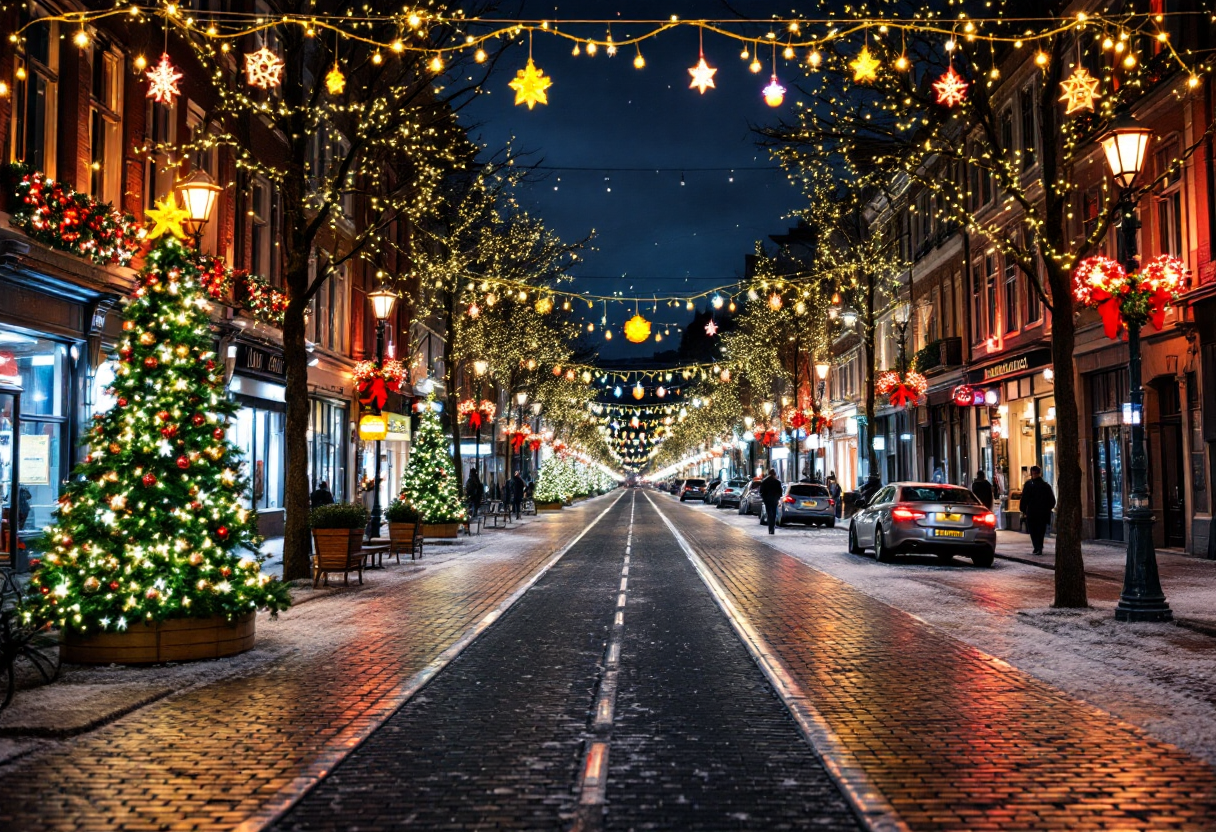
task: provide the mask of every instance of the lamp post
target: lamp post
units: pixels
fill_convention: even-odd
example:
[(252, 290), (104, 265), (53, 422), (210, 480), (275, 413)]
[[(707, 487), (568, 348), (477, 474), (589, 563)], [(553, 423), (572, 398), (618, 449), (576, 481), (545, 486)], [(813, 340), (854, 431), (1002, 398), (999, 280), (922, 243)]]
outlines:
[(187, 213), (186, 223), (188, 232), (193, 236), (196, 251), (201, 251), (201, 240), (204, 226), (209, 220), (222, 188), (214, 183), (209, 175), (201, 169), (196, 169), (188, 177), (177, 184), (176, 189), (183, 208)]
[[(395, 293), (383, 287), (368, 294), (376, 321), (376, 358), (378, 367), (383, 368), (384, 334), (385, 325), (393, 310), (397, 297)], [(382, 522), (381, 489), (381, 439), (375, 439), (375, 452), (372, 506), (366, 531), (366, 536), (369, 541), (379, 536)], [(373, 399), (372, 406), (379, 415), (380, 409)]]
[[(906, 335), (910, 320), (910, 310), (908, 306), (900, 303), (893, 312), (892, 318), (898, 333), (899, 345), (898, 369), (901, 379), (901, 383), (905, 383), (908, 370), (906, 351)], [(902, 479), (904, 475), (904, 444), (899, 438), (903, 433), (901, 426), (903, 411), (902, 407), (895, 415), (896, 425), (896, 479)]]
[[(819, 415), (823, 414), (824, 397), (826, 392), (826, 382), (830, 369), (830, 364), (826, 362), (817, 362), (814, 367), (817, 380), (817, 403), (816, 410)], [(826, 454), (825, 452), (824, 480), (826, 483)]]
[[(524, 424), (524, 419), (523, 410), (528, 398), (528, 392), (521, 390), (515, 394), (517, 405), (517, 430), (522, 431)], [(524, 461), (526, 457), (521, 452), (519, 456), (519, 465), (521, 477), (522, 477), (525, 469)], [(508, 479), (513, 476), (513, 473), (509, 464), (506, 473)], [(523, 451), (522, 443), (519, 450)]]
[[(483, 359), (477, 359), (472, 362), (474, 374), (477, 380), (476, 384), (474, 402), (474, 413), (479, 411), (482, 392), (483, 378), (488, 370), (488, 362)], [(480, 437), (481, 419), (479, 414), (476, 425), (475, 464), (479, 479), (482, 475), (480, 464)]]
[[(1122, 621), (1168, 621), (1173, 617), (1160, 584), (1153, 540), (1153, 516), (1147, 484), (1147, 464), (1143, 420), (1143, 391), (1141, 373), (1141, 329), (1144, 323), (1143, 316), (1127, 317), (1131, 411), (1130, 471), (1131, 489), (1125, 519), (1129, 531), (1123, 587), (1115, 613), (1116, 619)], [(1139, 124), (1128, 112), (1117, 115), (1108, 131), (1099, 139), (1113, 177), (1122, 189), (1118, 206), (1120, 217), (1118, 240), (1119, 260), (1129, 275), (1139, 270), (1137, 235), (1140, 223), (1136, 214), (1136, 202), (1132, 186), (1143, 165), (1152, 131)]]

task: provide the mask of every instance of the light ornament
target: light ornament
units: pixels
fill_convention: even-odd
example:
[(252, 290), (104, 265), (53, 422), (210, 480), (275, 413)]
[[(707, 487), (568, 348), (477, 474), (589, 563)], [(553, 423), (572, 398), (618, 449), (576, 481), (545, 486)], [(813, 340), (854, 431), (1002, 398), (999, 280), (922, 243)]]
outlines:
[(543, 315), (547, 314), (553, 310), (554, 304), (552, 299), (546, 296), (541, 296), (536, 302), (534, 307), (536, 312)]
[(282, 60), (271, 50), (265, 46), (254, 52), (245, 54), (245, 66), (246, 80), (249, 85), (263, 89), (269, 89), (280, 85), (285, 66)]
[(524, 69), (518, 71), (516, 77), (507, 85), (516, 92), (514, 105), (526, 104), (531, 111), (537, 103), (548, 105), (547, 91), (552, 84), (552, 79), (544, 75), (543, 71), (536, 67), (530, 56)]
[(645, 395), (645, 390), (639, 381), (633, 389), (632, 392), (633, 397), (638, 400), (642, 399)]
[(339, 95), (343, 93), (345, 88), (346, 80), (338, 64), (336, 62), (325, 77), (326, 88), (330, 95)]
[(858, 55), (849, 65), (853, 72), (853, 81), (857, 83), (870, 83), (877, 80), (877, 71), (881, 65), (880, 61), (872, 55), (866, 44)]
[(770, 83), (763, 90), (763, 96), (766, 104), (773, 108), (780, 107), (783, 103), (786, 90), (778, 81), (777, 75), (775, 73), (771, 76)]
[(718, 331), (718, 327), (712, 317), (705, 326), (705, 331), (708, 336), (712, 337), (716, 335)]
[(651, 333), (651, 323), (644, 318), (640, 314), (636, 314), (624, 325), (624, 330), (627, 340), (633, 343), (643, 343), (648, 339)]
[(1063, 94), (1058, 100), (1066, 103), (1065, 114), (1070, 115), (1082, 110), (1094, 111), (1096, 101), (1102, 97), (1098, 90), (1100, 82), (1098, 78), (1091, 76), (1084, 67), (1078, 66), (1071, 76), (1060, 83)]
[(783, 302), (781, 295), (778, 293), (773, 293), (769, 298), (769, 305), (773, 310), (777, 310), (781, 309)]
[(158, 103), (171, 106), (176, 96), (180, 95), (180, 90), (177, 83), (184, 76), (178, 72), (171, 62), (168, 53), (163, 53), (159, 63), (152, 69), (147, 71), (146, 76), (149, 82), (147, 97)]
[(189, 217), (189, 212), (177, 206), (175, 197), (171, 194), (157, 201), (156, 207), (145, 211), (145, 216), (153, 221), (153, 225), (145, 237), (149, 240), (154, 240), (166, 234), (183, 240), (186, 236), (182, 225)]
[(692, 78), (690, 85), (690, 89), (695, 88), (703, 95), (708, 88), (716, 88), (713, 78), (717, 70), (708, 65), (702, 52), (698, 64), (688, 70)]
[(946, 72), (933, 85), (937, 95), (937, 102), (946, 107), (953, 107), (963, 102), (966, 96), (966, 92), (970, 85), (957, 72), (951, 65)]

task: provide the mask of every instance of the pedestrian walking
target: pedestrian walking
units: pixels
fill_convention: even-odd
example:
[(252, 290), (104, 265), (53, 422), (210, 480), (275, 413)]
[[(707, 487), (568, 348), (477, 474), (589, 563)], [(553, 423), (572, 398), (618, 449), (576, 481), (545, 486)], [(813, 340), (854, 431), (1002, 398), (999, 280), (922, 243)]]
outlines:
[(972, 491), (982, 504), (990, 510), (993, 508), (995, 496), (994, 489), (992, 481), (988, 479), (984, 470), (979, 470), (971, 487)]
[(1044, 539), (1056, 501), (1053, 489), (1042, 477), (1041, 469), (1038, 465), (1030, 467), (1030, 479), (1023, 485), (1019, 507), (1025, 519), (1031, 539), (1034, 555), (1041, 555), (1044, 543)]
[(526, 484), (519, 471), (516, 471), (511, 481), (512, 501), (513, 512), (516, 519), (521, 519), (521, 508), (526, 488)]
[(316, 508), (320, 506), (333, 504), (335, 501), (326, 481), (320, 481), (310, 496), (310, 504), (311, 508)]
[(842, 499), (843, 493), (841, 487), (837, 481), (834, 472), (828, 476), (828, 488), (829, 496), (834, 502), (835, 517), (838, 519), (842, 518), (843, 503)]
[(778, 504), (782, 495), (782, 486), (780, 481), (777, 477), (776, 469), (770, 469), (760, 486), (760, 495), (764, 504), (768, 526), (768, 533), (771, 535), (775, 534), (776, 513)]
[(473, 516), (479, 515), (481, 506), (485, 495), (485, 490), (479, 476), (476, 468), (472, 468), (465, 484), (465, 495), (470, 509)]
[(932, 482), (936, 484), (945, 484), (946, 480), (945, 472), (942, 466), (937, 465), (932, 476)]

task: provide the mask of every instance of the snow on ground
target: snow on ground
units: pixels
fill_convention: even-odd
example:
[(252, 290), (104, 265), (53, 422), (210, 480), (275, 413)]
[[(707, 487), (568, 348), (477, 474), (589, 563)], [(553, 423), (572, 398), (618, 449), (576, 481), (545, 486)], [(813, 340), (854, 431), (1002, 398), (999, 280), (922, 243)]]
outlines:
[[(1085, 545), (1091, 610), (1051, 610), (1053, 572), (1040, 567), (999, 559), (992, 569), (978, 569), (962, 558), (942, 567), (931, 557), (906, 557), (890, 565), (876, 563), (871, 553), (857, 557), (847, 553), (846, 522), (834, 530), (790, 526), (771, 537), (755, 518), (695, 503), (683, 504), (654, 495), (662, 511), (698, 510), (916, 617), (953, 636), (1120, 717), (1216, 766), (1216, 638), (1168, 624), (1127, 624), (1114, 621), (1113, 612), (1121, 586), (1123, 551), (1115, 546)], [(1165, 592), (1176, 615), (1211, 619), (1216, 616), (1216, 563), (1161, 552), (1159, 558)], [(997, 552), (1030, 556), (1027, 536), (1002, 532)]]

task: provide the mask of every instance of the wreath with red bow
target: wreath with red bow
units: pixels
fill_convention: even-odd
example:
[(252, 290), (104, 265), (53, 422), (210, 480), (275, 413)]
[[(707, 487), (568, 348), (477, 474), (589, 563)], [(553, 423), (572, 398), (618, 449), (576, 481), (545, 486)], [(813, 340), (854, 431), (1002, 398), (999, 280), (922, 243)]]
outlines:
[(914, 371), (909, 371), (902, 375), (894, 371), (886, 371), (879, 376), (875, 385), (875, 391), (880, 395), (887, 396), (892, 407), (902, 407), (915, 406), (921, 397), (926, 393), (928, 385), (927, 379), (922, 375)]
[(400, 361), (388, 360), (381, 366), (372, 361), (361, 361), (355, 366), (354, 374), (360, 403), (365, 406), (373, 406), (378, 412), (386, 405), (388, 392), (400, 392), (408, 378), (408, 371)]
[(531, 433), (530, 429), (525, 427), (511, 432), (510, 439), (513, 451), (517, 453), (520, 452), (524, 444), (530, 441)]
[(1121, 328), (1151, 323), (1156, 330), (1163, 329), (1165, 312), (1185, 285), (1187, 271), (1184, 263), (1178, 258), (1164, 254), (1151, 259), (1141, 271), (1128, 274), (1121, 264), (1105, 256), (1094, 256), (1081, 261), (1074, 271), (1074, 297), (1083, 306), (1097, 309), (1101, 317), (1105, 334), (1110, 339), (1119, 339)]
[(477, 428), (493, 420), (496, 413), (496, 404), (489, 400), (483, 400), (479, 403), (471, 399), (459, 402), (458, 409), (460, 417), (468, 420), (470, 426)]

